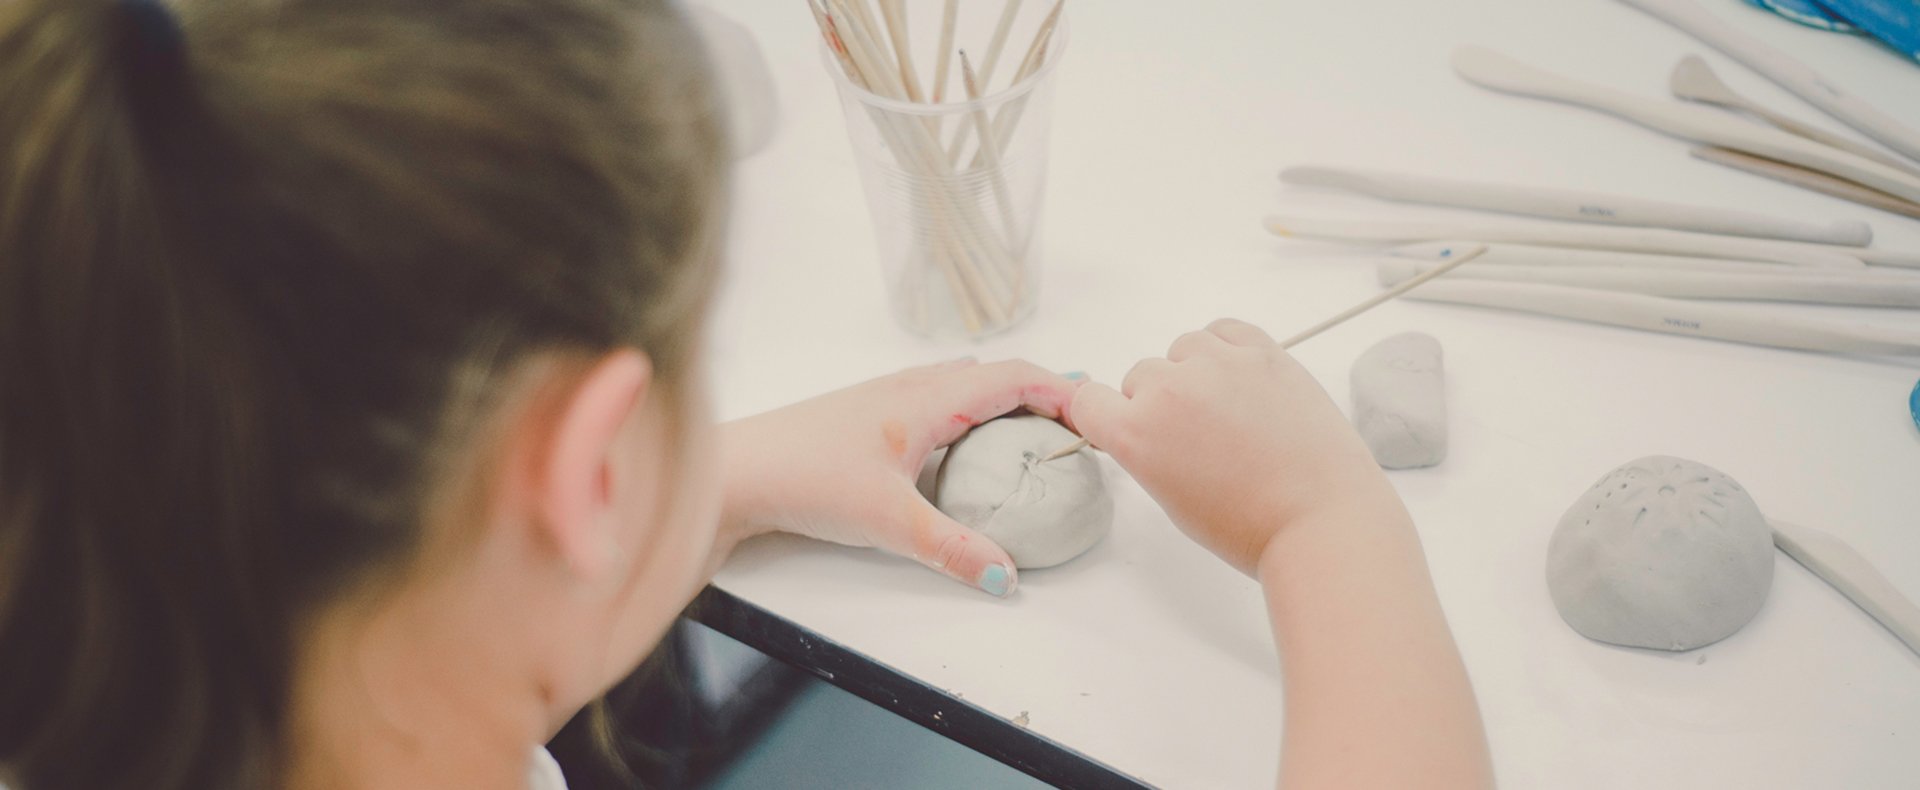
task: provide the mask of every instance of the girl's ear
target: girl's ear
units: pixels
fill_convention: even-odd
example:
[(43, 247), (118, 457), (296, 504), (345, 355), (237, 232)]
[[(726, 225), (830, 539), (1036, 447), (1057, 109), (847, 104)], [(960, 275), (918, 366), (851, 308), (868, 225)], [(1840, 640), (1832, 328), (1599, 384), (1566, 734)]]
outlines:
[(574, 573), (591, 580), (619, 565), (614, 537), (616, 515), (612, 503), (613, 456), (622, 430), (648, 392), (653, 373), (649, 357), (636, 349), (622, 349), (603, 356), (561, 396), (552, 412), (544, 454), (535, 459), (533, 499), (536, 528), (542, 531)]

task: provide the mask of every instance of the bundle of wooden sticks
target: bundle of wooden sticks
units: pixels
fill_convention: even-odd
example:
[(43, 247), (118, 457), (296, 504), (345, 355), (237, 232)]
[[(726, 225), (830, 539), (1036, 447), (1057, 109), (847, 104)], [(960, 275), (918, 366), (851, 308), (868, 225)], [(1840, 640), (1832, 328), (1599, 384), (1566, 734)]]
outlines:
[[(970, 336), (984, 335), (1012, 325), (1030, 310), (1034, 291), (1029, 258), (1037, 206), (1022, 211), (1008, 181), (1003, 155), (1018, 129), (1030, 96), (1021, 94), (999, 105), (985, 102), (1022, 0), (1006, 0), (979, 66), (954, 44), (957, 0), (945, 0), (932, 81), (922, 86), (910, 45), (905, 0), (877, 0), (877, 18), (866, 0), (808, 0), (811, 12), (833, 57), (852, 88), (885, 100), (928, 105), (928, 112), (911, 112), (856, 98), (847, 103), (861, 106), (909, 193), (903, 204), (907, 258), (892, 286), (911, 326), (925, 333), (933, 329), (928, 302), (939, 289), (951, 297), (959, 322)], [(1012, 75), (1009, 87), (1022, 84), (1045, 64), (1065, 0), (1056, 0)], [(964, 101), (948, 104), (950, 76), (956, 57)], [(868, 194), (871, 201), (898, 200), (898, 195)], [(876, 206), (877, 219), (889, 213)]]

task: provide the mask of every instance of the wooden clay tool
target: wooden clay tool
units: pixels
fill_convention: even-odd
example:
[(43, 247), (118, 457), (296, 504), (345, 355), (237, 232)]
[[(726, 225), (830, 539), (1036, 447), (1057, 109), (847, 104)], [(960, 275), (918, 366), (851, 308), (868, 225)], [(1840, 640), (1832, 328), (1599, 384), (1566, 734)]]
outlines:
[[(1786, 276), (1808, 275), (1859, 280), (1920, 283), (1920, 270), (1876, 266), (1844, 269), (1812, 269), (1759, 262), (1695, 257), (1567, 248), (1505, 243), (1487, 244), (1487, 252), (1474, 261), (1475, 266), (1515, 264), (1529, 266), (1601, 267), (1658, 271), (1701, 271)], [(1453, 249), (1474, 243), (1462, 240), (1424, 242), (1393, 247), (1385, 251), (1389, 256), (1440, 263), (1451, 259)]]
[(1920, 177), (1857, 155), (1695, 105), (1655, 100), (1596, 84), (1569, 79), (1529, 65), (1486, 48), (1469, 46), (1455, 50), (1452, 61), (1455, 71), (1469, 81), (1494, 90), (1562, 102), (1608, 112), (1671, 135), (1703, 143), (1724, 146), (1826, 172), (1911, 200), (1920, 201)]
[[(1832, 276), (1800, 270), (1787, 274), (1753, 274), (1740, 272), (1698, 271), (1637, 268), (1478, 263), (1458, 269), (1451, 279), (1458, 280), (1540, 283), (1677, 298), (1767, 301), (1920, 309), (1920, 277), (1904, 276), (1897, 279)], [(1395, 284), (1430, 269), (1432, 264), (1390, 258), (1377, 264), (1377, 274), (1383, 284)]]
[[(1283, 349), (1288, 349), (1366, 311), (1394, 298), (1406, 293), (1443, 274), (1478, 257), (1486, 251), (1486, 246), (1472, 245), (1458, 249), (1453, 260), (1432, 267), (1418, 276), (1410, 278), (1390, 289), (1367, 299), (1276, 344)], [(1053, 452), (1041, 459), (1040, 464), (1076, 453), (1090, 444), (1088, 439), (1084, 438)]]
[(1799, 316), (1768, 307), (1721, 304), (1537, 283), (1452, 281), (1434, 284), (1411, 295), (1409, 299), (1482, 306), (1671, 334), (1700, 337), (1779, 348), (1825, 352), (1875, 355), (1920, 356), (1920, 331), (1891, 328), (1864, 323)]
[(1800, 61), (1736, 29), (1690, 0), (1622, 0), (1628, 4), (1659, 18), (1705, 42), (1766, 77), (1842, 122), (1909, 158), (1920, 160), (1920, 132), (1905, 125), (1831, 83)]
[(1857, 220), (1810, 221), (1730, 209), (1683, 204), (1619, 195), (1482, 182), (1351, 168), (1305, 166), (1288, 168), (1280, 173), (1280, 179), (1287, 184), (1337, 188), (1391, 201), (1466, 208), (1604, 225), (1651, 227), (1727, 235), (1858, 246), (1871, 242), (1871, 227)]
[(1713, 105), (1749, 114), (1783, 130), (1887, 165), (1920, 176), (1920, 167), (1866, 145), (1819, 128), (1772, 110), (1733, 90), (1699, 56), (1689, 55), (1678, 62), (1670, 75), (1669, 87), (1677, 98)]
[(1277, 235), (1369, 242), (1409, 242), (1466, 239), (1482, 242), (1532, 244), (1561, 247), (1666, 254), (1768, 262), (1811, 268), (1861, 268), (1869, 258), (1897, 254), (1875, 248), (1853, 247), (1724, 236), (1655, 228), (1611, 227), (1513, 217), (1419, 218), (1332, 218), (1290, 213), (1270, 215), (1265, 219), (1268, 230)]
[(1824, 532), (1768, 518), (1776, 546), (1842, 594), (1883, 625), (1916, 654), (1920, 654), (1920, 610), (1856, 551), (1844, 542)]
[(1730, 149), (1714, 146), (1700, 146), (1691, 149), (1691, 154), (1700, 160), (1711, 162), (1899, 215), (1920, 219), (1920, 203), (1907, 200), (1820, 172)]

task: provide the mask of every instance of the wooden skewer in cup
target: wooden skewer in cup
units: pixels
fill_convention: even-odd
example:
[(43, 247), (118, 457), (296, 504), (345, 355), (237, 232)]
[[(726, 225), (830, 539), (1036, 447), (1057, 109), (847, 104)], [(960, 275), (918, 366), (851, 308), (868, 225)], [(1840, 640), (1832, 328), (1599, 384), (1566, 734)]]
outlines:
[[(1462, 246), (1454, 259), (1434, 267), (1387, 290), (1359, 303), (1288, 338), (1277, 343), (1280, 348), (1289, 349), (1325, 331), (1405, 293), (1485, 253), (1487, 249), (1484, 245)], [(1089, 446), (1090, 441), (1083, 438), (1040, 459), (1042, 464), (1074, 453)]]
[(1022, 0), (1007, 0), (990, 41), (983, 64), (983, 69), (980, 73), (983, 88), (990, 81), (997, 67), (1000, 56), (1019, 10)]
[[(997, 266), (1003, 280), (1013, 268), (999, 253), (1003, 245), (986, 235), (984, 220), (976, 215), (980, 208), (959, 194), (953, 194), (952, 171), (939, 160), (939, 141), (932, 126), (917, 130), (908, 119), (870, 109), (884, 134), (890, 126), (899, 138), (894, 147), (908, 157), (903, 167), (918, 165), (933, 188), (931, 196), (939, 205), (932, 218), (960, 237), (960, 244), (947, 243), (955, 257), (979, 254)], [(825, 13), (850, 47), (855, 68), (854, 82), (883, 97), (907, 101), (905, 81), (895, 70), (873, 27), (862, 27), (862, 0), (825, 0), (842, 13)], [(990, 314), (1006, 310), (997, 302), (1011, 302), (1012, 293), (1005, 300), (981, 293), (981, 301)], [(984, 287), (971, 260), (963, 270), (975, 284)], [(992, 317), (1004, 324), (1004, 317)]]
[(948, 82), (949, 66), (953, 49), (954, 29), (957, 19), (957, 0), (945, 0), (941, 25), (931, 101), (936, 104), (943, 102), (945, 88)]
[[(1043, 56), (1064, 5), (1064, 0), (1056, 0), (1056, 4), (1038, 28), (1033, 42), (1010, 84), (1017, 84), (1037, 69), (1039, 62), (1035, 57), (1036, 51)], [(989, 90), (991, 78), (995, 70), (1004, 41), (1004, 33), (1020, 0), (1011, 0), (1003, 11), (1000, 28), (996, 30), (995, 39), (991, 43), (978, 78), (982, 92)], [(956, 131), (947, 151), (949, 163), (957, 166), (972, 130), (970, 126), (962, 124)], [(994, 129), (998, 132), (1001, 118), (1010, 114), (1017, 121), (1020, 112), (1013, 108), (1025, 105), (1025, 97), (1020, 97), (996, 115)], [(971, 166), (979, 166), (983, 152), (977, 150)], [(1009, 134), (1003, 133), (998, 136), (1003, 147)]]
[[(845, 4), (829, 0), (841, 13), (823, 8), (810, 0), (809, 5), (828, 45), (840, 63), (848, 79), (858, 87), (878, 95), (890, 95), (887, 84), (867, 76), (876, 72), (871, 53), (860, 37), (858, 29), (851, 29), (843, 36), (841, 20), (851, 21), (844, 11)], [(944, 249), (936, 248), (932, 254), (940, 261), (962, 322), (970, 332), (978, 333), (982, 329), (981, 310), (961, 262)], [(910, 151), (910, 147), (902, 144), (900, 132), (887, 116), (869, 108), (877, 130), (901, 151)]]
[[(893, 128), (893, 148), (911, 159), (901, 165), (918, 165), (931, 188), (932, 205), (927, 212), (940, 247), (930, 251), (940, 257), (944, 247), (947, 263), (956, 269), (964, 287), (955, 297), (973, 301), (972, 308), (962, 303), (962, 316), (972, 333), (978, 334), (984, 326), (966, 317), (967, 312), (984, 313), (987, 320), (1001, 326), (1009, 322), (1019, 297), (1006, 282), (1016, 264), (995, 253), (1005, 247), (986, 233), (985, 222), (975, 216), (977, 206), (959, 194), (953, 194), (952, 172), (939, 161), (937, 127), (915, 125), (908, 119), (869, 108), (882, 134)], [(855, 8), (851, 15), (828, 15), (830, 21), (853, 18), (851, 40), (854, 64), (867, 76), (866, 84), (888, 98), (911, 100), (905, 77), (895, 72), (873, 29), (863, 29), (858, 22), (865, 0), (827, 0), (839, 8)], [(990, 259), (986, 268), (975, 264), (973, 256)]]
[[(1044, 64), (1050, 47), (1053, 34), (1066, 0), (1057, 0), (1053, 9), (1038, 28), (1035, 37), (1014, 76), (1012, 81), (1016, 85), (1028, 78)], [(1002, 151), (1011, 143), (1012, 136), (1024, 114), (1030, 96), (1023, 95), (1014, 99), (994, 115), (992, 126), (995, 140)], [(985, 149), (978, 149), (969, 167), (979, 167), (984, 160)]]
[[(977, 205), (954, 191), (953, 174), (943, 157), (933, 129), (915, 119), (892, 115), (867, 107), (877, 129), (897, 155), (903, 168), (917, 170), (932, 186), (922, 219), (931, 225), (929, 255), (942, 265), (961, 317), (970, 332), (977, 334), (989, 323), (1002, 326), (1010, 320), (1016, 295), (1006, 292), (1015, 265), (1006, 259), (1004, 243), (991, 237)], [(862, 23), (858, 0), (825, 0), (829, 8), (813, 7), (817, 21), (852, 84), (876, 95), (896, 100), (907, 100), (905, 83), (900, 72), (889, 63), (875, 29)]]
[[(1024, 236), (1013, 213), (1011, 194), (1000, 166), (1001, 160), (997, 143), (991, 133), (986, 111), (977, 106), (970, 113), (977, 132), (981, 137), (981, 150), (986, 157), (988, 178), (1003, 224), (1008, 239), (1019, 239)], [(982, 96), (982, 89), (964, 49), (958, 53), (961, 65), (963, 82), (969, 101), (978, 103)], [(1025, 252), (1017, 248), (1016, 253)]]
[(923, 100), (917, 74), (913, 64), (907, 32), (907, 18), (903, 0), (879, 0), (880, 9), (897, 59), (899, 70), (908, 98), (912, 101), (918, 102)]

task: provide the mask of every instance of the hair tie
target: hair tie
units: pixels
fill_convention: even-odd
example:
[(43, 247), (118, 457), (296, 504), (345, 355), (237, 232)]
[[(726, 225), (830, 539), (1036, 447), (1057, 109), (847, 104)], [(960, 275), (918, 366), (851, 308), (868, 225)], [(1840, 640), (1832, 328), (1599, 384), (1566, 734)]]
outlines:
[(126, 34), (134, 54), (134, 63), (145, 68), (176, 68), (181, 61), (184, 45), (184, 36), (176, 16), (161, 0), (120, 0), (117, 4), (126, 25)]

